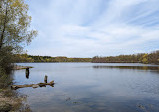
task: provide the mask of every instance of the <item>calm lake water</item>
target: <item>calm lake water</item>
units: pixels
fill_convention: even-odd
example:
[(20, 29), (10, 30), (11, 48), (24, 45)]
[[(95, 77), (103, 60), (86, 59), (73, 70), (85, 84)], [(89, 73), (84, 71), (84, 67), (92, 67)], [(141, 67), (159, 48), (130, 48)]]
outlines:
[(35, 84), (44, 81), (44, 76), (47, 75), (48, 77), (48, 82), (54, 80), (56, 84), (52, 87), (48, 86), (47, 87), (32, 89), (34, 88), (23, 88), (16, 90), (22, 94), (27, 95), (27, 100), (26, 102), (30, 107), (33, 112), (159, 112), (159, 67), (154, 65), (133, 64), (111, 63), (18, 63), (18, 65), (33, 66), (34, 68), (30, 69), (30, 75), (28, 80), (25, 76), (25, 70), (19, 70), (14, 72), (14, 77), (16, 84)]

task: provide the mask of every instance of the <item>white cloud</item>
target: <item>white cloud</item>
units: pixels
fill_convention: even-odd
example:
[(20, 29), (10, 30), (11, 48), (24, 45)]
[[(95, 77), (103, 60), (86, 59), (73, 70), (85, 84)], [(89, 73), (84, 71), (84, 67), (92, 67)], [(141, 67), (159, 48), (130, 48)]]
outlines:
[[(37, 0), (33, 1), (30, 1), (30, 5), (31, 9), (30, 12), (33, 18), (33, 26), (39, 30), (39, 36), (33, 41), (32, 45), (28, 47), (30, 54), (48, 55), (55, 56), (59, 56), (59, 55), (71, 57), (91, 57), (97, 55), (101, 55), (105, 56), (112, 55), (125, 54), (141, 52), (148, 52), (151, 50), (156, 50), (157, 45), (156, 44), (149, 46), (151, 41), (159, 41), (159, 32), (158, 27), (159, 21), (155, 18), (159, 18), (156, 11), (159, 11), (159, 8), (156, 7), (157, 0), (128, 0), (130, 1), (122, 0), (113, 0), (109, 1), (101, 0), (94, 0), (91, 2), (88, 0), (57, 0), (49, 1), (49, 4), (46, 6), (42, 4), (40, 0), (39, 5), (40, 6), (36, 6)], [(153, 20), (158, 23), (150, 26), (145, 26), (151, 23), (151, 25)], [(136, 11), (134, 7), (138, 8), (138, 12), (133, 12)], [(141, 7), (139, 9), (138, 5)], [(143, 12), (148, 11), (149, 12)]]

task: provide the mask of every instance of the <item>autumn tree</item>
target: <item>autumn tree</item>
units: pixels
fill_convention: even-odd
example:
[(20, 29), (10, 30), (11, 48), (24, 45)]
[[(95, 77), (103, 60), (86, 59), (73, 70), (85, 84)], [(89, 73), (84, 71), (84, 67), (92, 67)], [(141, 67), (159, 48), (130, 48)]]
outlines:
[(142, 58), (142, 63), (147, 64), (148, 62), (148, 54), (144, 54)]
[(1, 51), (2, 47), (10, 46), (16, 51), (20, 49), (18, 48), (22, 48), (25, 44), (29, 44), (34, 36), (36, 36), (37, 32), (36, 30), (29, 30), (30, 25), (31, 21), (31, 16), (28, 15), (28, 5), (24, 3), (24, 0), (1, 0), (0, 3), (0, 38), (0, 49)]
[(9, 55), (7, 56), (11, 56), (12, 53), (14, 53), (22, 51), (22, 48), (30, 43), (33, 38), (37, 35), (37, 31), (35, 30), (30, 30), (31, 18), (32, 17), (28, 15), (28, 6), (29, 5), (25, 4), (24, 0), (0, 0), (0, 64), (1, 64), (0, 66), (3, 66), (5, 60), (10, 59), (11, 57), (7, 57), (5, 53), (9, 53)]

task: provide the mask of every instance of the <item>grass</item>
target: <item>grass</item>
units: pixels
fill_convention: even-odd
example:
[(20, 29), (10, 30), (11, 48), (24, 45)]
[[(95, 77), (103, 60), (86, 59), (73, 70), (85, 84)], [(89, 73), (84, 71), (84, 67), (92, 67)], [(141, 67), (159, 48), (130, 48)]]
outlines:
[(11, 85), (13, 80), (11, 76), (12, 75), (7, 74), (6, 75), (4, 71), (0, 66), (0, 112), (31, 112), (31, 110), (29, 106), (24, 104), (23, 102), (25, 101), (26, 97), (27, 96), (21, 96), (15, 91), (11, 90), (10, 85)]

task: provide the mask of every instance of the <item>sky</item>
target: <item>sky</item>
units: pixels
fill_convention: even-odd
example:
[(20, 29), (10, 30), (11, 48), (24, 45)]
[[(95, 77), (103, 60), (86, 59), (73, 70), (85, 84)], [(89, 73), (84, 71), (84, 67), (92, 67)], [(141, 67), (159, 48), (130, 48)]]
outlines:
[(26, 47), (27, 53), (32, 55), (53, 56), (81, 57), (106, 56), (113, 56), (125, 54), (148, 53), (159, 49), (159, 0), (28, 0), (26, 2), (29, 6), (29, 14), (32, 18), (31, 28), (38, 30), (38, 36), (34, 39), (30, 45)]

